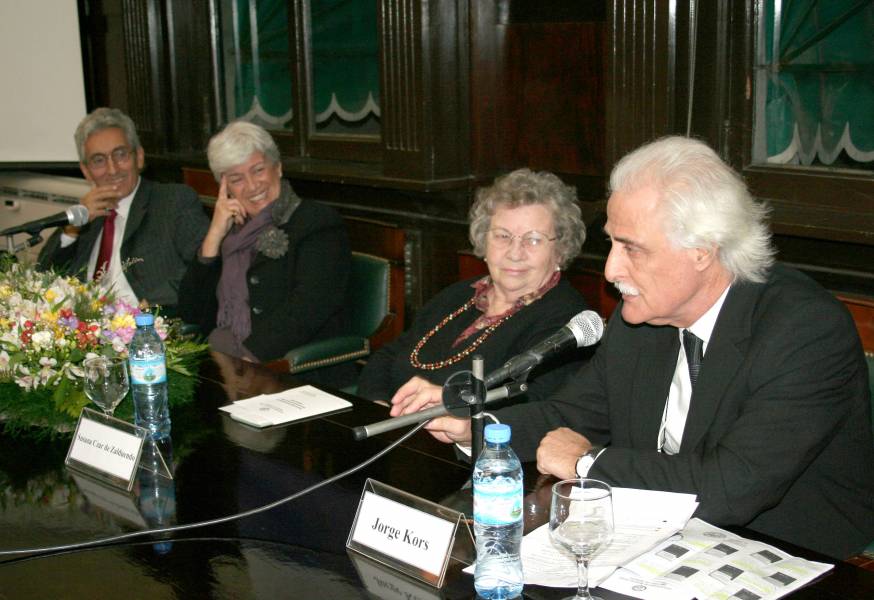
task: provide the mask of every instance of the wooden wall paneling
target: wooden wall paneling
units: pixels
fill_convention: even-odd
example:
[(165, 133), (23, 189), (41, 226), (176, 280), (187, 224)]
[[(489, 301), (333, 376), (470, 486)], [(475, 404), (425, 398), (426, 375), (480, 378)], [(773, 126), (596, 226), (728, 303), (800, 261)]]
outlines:
[(166, 37), (168, 64), (169, 111), (172, 117), (166, 134), (174, 151), (188, 154), (204, 152), (210, 136), (217, 130), (219, 116), (215, 111), (217, 91), (213, 60), (212, 20), (217, 7), (209, 0), (190, 0), (186, 2), (167, 2), (167, 32)]
[(505, 66), (504, 62), (506, 23), (499, 22), (499, 15), (506, 11), (506, 0), (493, 2), (472, 2), (471, 7), (471, 63), (470, 82), (471, 104), (471, 170), (479, 184), (486, 182), (504, 165), (509, 164), (504, 143), (504, 128), (508, 91), (502, 83)]
[(383, 173), (392, 178), (416, 179), (427, 182), (465, 181), (469, 176), (470, 155), (469, 129), (468, 46), (469, 40), (468, 3), (464, 1), (434, 0), (423, 2), (412, 0), (381, 0), (381, 56)]
[(603, 176), (605, 168), (605, 159), (603, 51), (603, 22), (585, 22), (581, 23), (520, 23), (507, 26), (505, 65), (507, 113), (502, 125), (504, 140), (508, 147), (508, 167), (524, 166), (570, 174)]
[(163, 50), (165, 46), (163, 4), (156, 0), (123, 0), (125, 51), (128, 99), (127, 112), (136, 124), (140, 140), (147, 152), (164, 152), (172, 148), (167, 144), (167, 111), (166, 64)]
[(874, 301), (870, 297), (866, 298), (853, 295), (842, 295), (840, 294), (836, 296), (845, 304), (852, 315), (861, 339), (863, 348), (866, 352), (870, 353), (874, 352)]
[(676, 81), (676, 30), (677, 16), (676, 3), (657, 0), (611, 0), (608, 11), (609, 41), (607, 83), (607, 161), (610, 166), (629, 151), (652, 139), (675, 131), (674, 100)]

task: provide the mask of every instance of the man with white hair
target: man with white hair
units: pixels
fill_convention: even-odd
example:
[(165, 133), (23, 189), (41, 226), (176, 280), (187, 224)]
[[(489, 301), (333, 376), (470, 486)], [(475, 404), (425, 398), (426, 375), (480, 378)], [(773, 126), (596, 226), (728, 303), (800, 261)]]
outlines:
[[(612, 243), (604, 274), (623, 295), (593, 358), (548, 401), (494, 410), (495, 417), (513, 427), (513, 445), (522, 460), (536, 459), (539, 471), (562, 478), (591, 477), (619, 486), (697, 494), (700, 504), (696, 516), (717, 525), (743, 526), (842, 559), (860, 550), (874, 539), (874, 455), (867, 370), (858, 334), (847, 310), (832, 295), (798, 271), (776, 264), (765, 217), (767, 209), (753, 201), (740, 177), (704, 143), (683, 137), (667, 137), (642, 147), (622, 159), (612, 172), (605, 230)], [(469, 421), (443, 416), (427, 426), (439, 440), (465, 442), (470, 439)], [(420, 407), (396, 403), (392, 414), (408, 413)]]
[(84, 279), (97, 278), (118, 297), (133, 305), (143, 302), (162, 306), (164, 314), (172, 315), (177, 304), (180, 281), (206, 232), (209, 221), (195, 191), (184, 185), (155, 183), (139, 176), (144, 164), (144, 153), (132, 119), (118, 109), (98, 108), (81, 120), (74, 137), (83, 175), (92, 187), (79, 203), (88, 209), (89, 222), (81, 228), (73, 226), (60, 228), (49, 238), (40, 254), (39, 264), (44, 267), (53, 267)]

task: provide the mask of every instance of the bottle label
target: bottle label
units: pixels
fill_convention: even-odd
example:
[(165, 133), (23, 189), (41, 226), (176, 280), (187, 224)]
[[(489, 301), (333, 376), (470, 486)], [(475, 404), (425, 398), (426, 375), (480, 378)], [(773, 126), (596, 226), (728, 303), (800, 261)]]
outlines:
[(166, 367), (165, 360), (163, 355), (158, 355), (150, 359), (143, 360), (131, 359), (129, 362), (131, 383), (135, 385), (138, 384), (154, 384), (161, 383), (166, 381)]
[(474, 483), (474, 518), (476, 522), (486, 525), (509, 525), (514, 524), (521, 520), (523, 509), (522, 505), (523, 495), (522, 481), (510, 478), (503, 478), (495, 481)]

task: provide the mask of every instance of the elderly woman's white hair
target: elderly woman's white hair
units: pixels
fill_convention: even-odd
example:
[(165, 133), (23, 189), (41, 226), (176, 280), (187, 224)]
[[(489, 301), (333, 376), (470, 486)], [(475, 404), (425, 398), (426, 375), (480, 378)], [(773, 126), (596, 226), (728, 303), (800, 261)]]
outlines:
[(554, 174), (547, 172), (536, 172), (523, 168), (498, 177), (491, 186), (478, 190), (475, 201), (469, 212), (469, 235), (476, 255), (481, 258), (485, 256), (488, 232), (492, 217), (498, 208), (513, 208), (530, 205), (544, 205), (550, 210), (555, 229), (557, 263), (564, 269), (579, 253), (586, 237), (586, 229), (581, 217), (581, 211), (577, 201), (575, 188), (565, 184)]
[(211, 138), (207, 147), (207, 154), (210, 168), (216, 180), (220, 181), (223, 174), (230, 169), (247, 161), (253, 153), (260, 152), (273, 164), (280, 163), (280, 154), (275, 142), (270, 134), (260, 126), (246, 121), (235, 121), (230, 123), (221, 131)]
[(665, 219), (665, 233), (675, 245), (686, 248), (716, 248), (720, 262), (736, 281), (763, 282), (773, 262), (775, 253), (766, 220), (769, 210), (766, 205), (754, 201), (741, 177), (703, 142), (680, 136), (668, 136), (645, 145), (627, 155), (616, 164), (610, 178), (610, 192), (630, 193), (651, 185), (658, 192)]

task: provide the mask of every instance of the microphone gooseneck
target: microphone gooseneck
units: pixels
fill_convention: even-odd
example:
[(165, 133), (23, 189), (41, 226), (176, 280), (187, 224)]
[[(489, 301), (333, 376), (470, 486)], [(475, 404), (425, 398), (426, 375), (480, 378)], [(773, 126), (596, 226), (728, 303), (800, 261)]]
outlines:
[[(564, 351), (570, 348), (591, 346), (597, 343), (603, 334), (604, 322), (595, 311), (587, 310), (576, 315), (557, 332), (528, 350), (507, 361), (504, 365), (483, 378), (486, 390), (485, 404), (501, 399), (524, 393), (528, 387), (524, 380), (518, 381), (495, 387), (506, 379), (525, 377), (531, 369), (550, 356)], [(460, 392), (457, 397), (447, 398), (447, 391), (445, 386), (443, 404), (413, 413), (354, 428), (353, 435), (357, 441), (382, 433), (449, 414), (460, 416), (458, 409), (474, 403), (470, 390)]]

